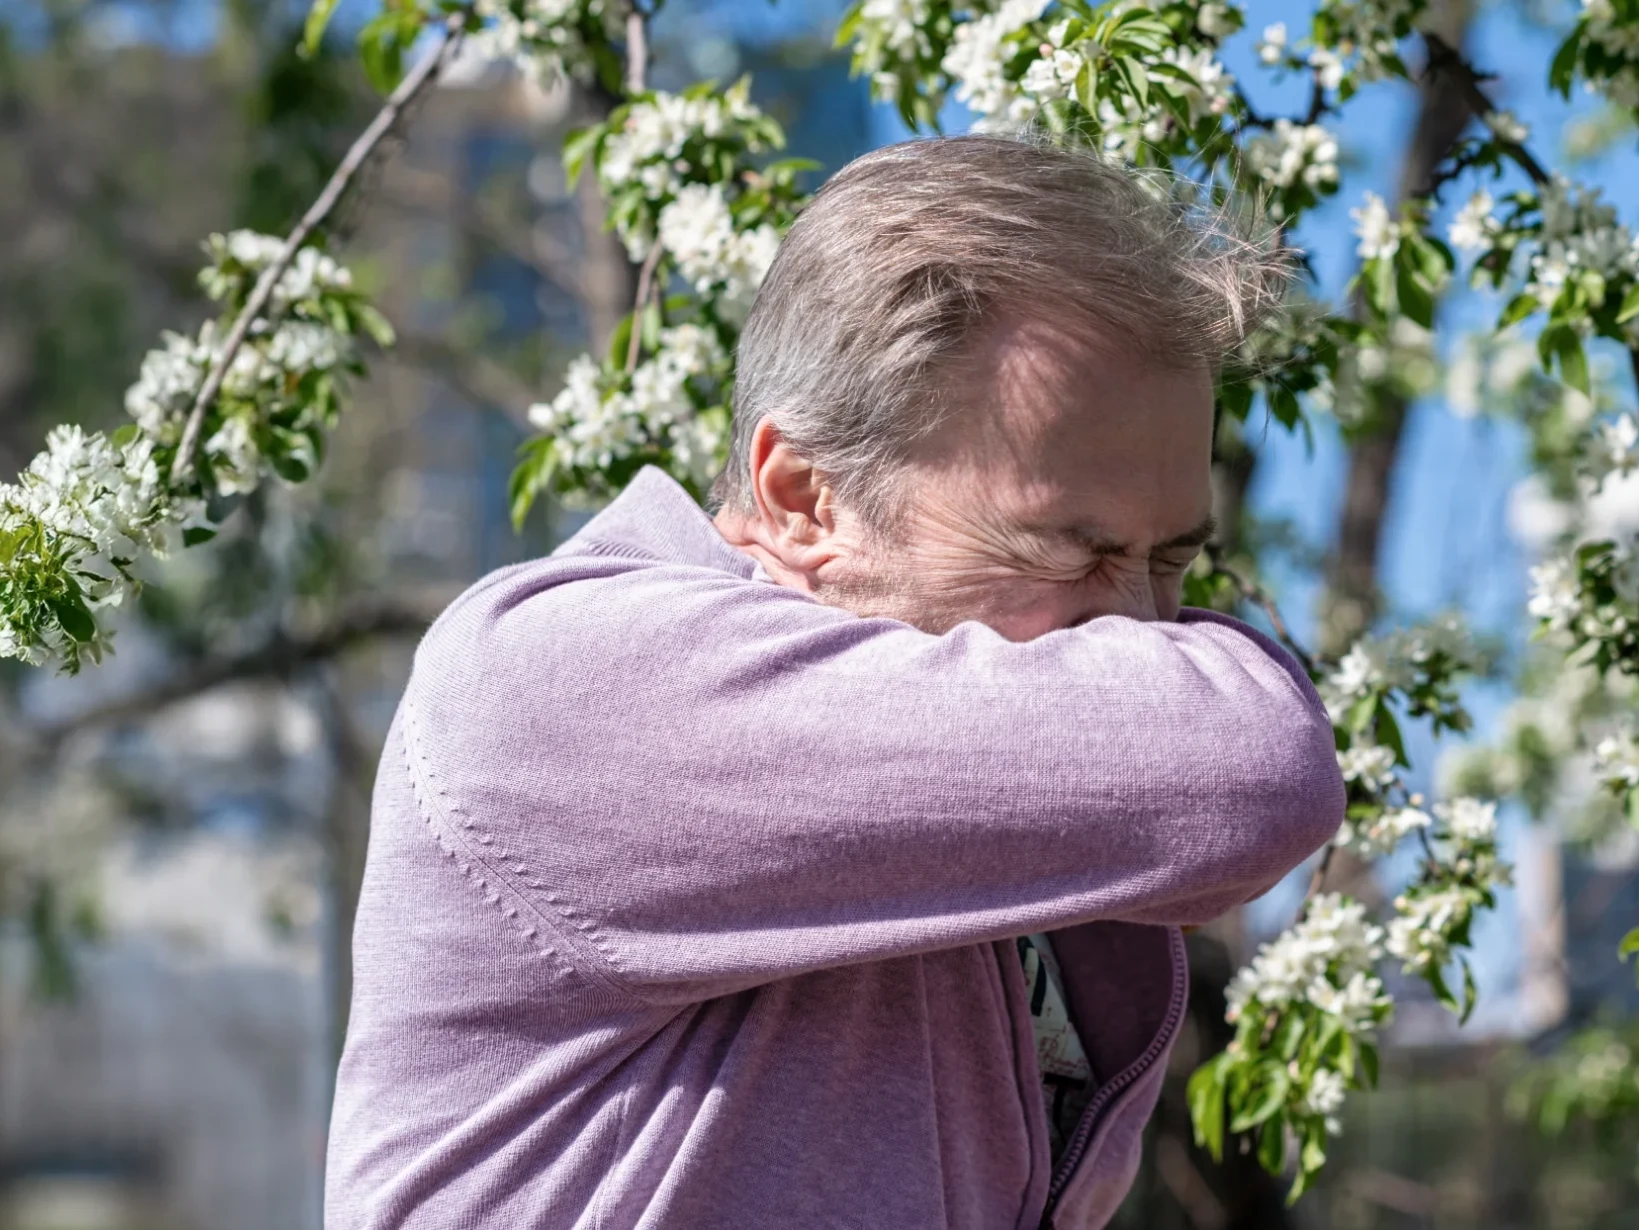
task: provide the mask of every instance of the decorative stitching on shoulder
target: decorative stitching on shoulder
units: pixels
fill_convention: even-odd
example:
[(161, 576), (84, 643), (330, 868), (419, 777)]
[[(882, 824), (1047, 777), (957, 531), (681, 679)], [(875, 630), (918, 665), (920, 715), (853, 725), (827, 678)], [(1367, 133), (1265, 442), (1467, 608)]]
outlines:
[[(449, 796), (422, 754), (414, 703), (407, 695), (403, 704), (405, 761), (418, 807), (436, 842), (488, 904), (496, 905), (504, 917), (545, 955), (560, 955), (537, 939), (539, 922), (583, 960), (571, 962), (578, 971), (622, 997), (642, 1000), (624, 979), (610, 951), (589, 920), (584, 919), (520, 861), (495, 844), (493, 837), (477, 830), (470, 816)], [(511, 882), (512, 875), (542, 896), (561, 916), (561, 922), (540, 909), (518, 885)], [(488, 872), (507, 893), (509, 903), (502, 905), (502, 894), (490, 885), (483, 872)], [(585, 941), (565, 930), (564, 922)], [(519, 905), (528, 913), (519, 918)], [(433, 823), (436, 810), (440, 824)], [(593, 950), (586, 953), (583, 943)]]

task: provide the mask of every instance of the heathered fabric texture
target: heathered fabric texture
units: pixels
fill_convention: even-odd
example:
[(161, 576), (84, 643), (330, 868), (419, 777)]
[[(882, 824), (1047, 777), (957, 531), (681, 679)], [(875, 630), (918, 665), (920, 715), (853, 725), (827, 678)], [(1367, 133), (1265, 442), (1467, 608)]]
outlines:
[[(333, 1230), (394, 1227), (980, 1230), (1103, 1226), (1127, 1189), (1185, 1001), (1181, 924), (1203, 922), (1260, 893), (1337, 831), (1344, 801), (1327, 719), (1299, 668), (1266, 638), (1232, 620), (1191, 610), (1176, 624), (1108, 618), (1015, 644), (972, 622), (936, 637), (891, 620), (859, 618), (763, 580), (671, 479), (651, 469), (554, 556), (492, 573), (451, 606), (424, 639), (382, 758), (355, 942), (355, 990), (330, 1139), (326, 1224)], [(1051, 1166), (1017, 935), (1050, 931), (1070, 1007), (1100, 1085), (1057, 1168)]]

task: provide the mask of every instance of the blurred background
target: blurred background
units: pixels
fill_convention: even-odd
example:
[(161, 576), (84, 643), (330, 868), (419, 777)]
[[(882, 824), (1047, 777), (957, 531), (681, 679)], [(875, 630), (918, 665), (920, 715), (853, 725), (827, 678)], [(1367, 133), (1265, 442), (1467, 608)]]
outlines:
[[(122, 622), (116, 657), (70, 680), (0, 662), (0, 1230), (307, 1230), (318, 1225), (332, 1068), (346, 1027), (351, 926), (375, 762), (420, 630), (463, 587), (492, 568), (546, 551), (586, 515), (544, 505), (515, 533), (505, 491), (529, 403), (551, 397), (568, 356), (606, 341), (631, 299), (635, 277), (586, 183), (572, 192), (557, 160), (564, 132), (609, 110), (596, 91), (536, 85), (469, 58), (429, 97), (342, 220), (345, 256), (400, 331), (400, 345), (373, 366), (315, 484), (261, 487), (216, 541), (167, 563)], [(345, 3), (320, 56), (294, 54), (303, 11), (275, 0), (0, 0), (0, 474), (25, 466), (54, 422), (114, 427), (145, 350), (201, 319), (198, 240), (211, 231), (288, 228), (376, 104), (350, 46), (367, 6)], [(1228, 974), (1291, 915), (1291, 884), (1193, 942), (1193, 1019), (1121, 1225), (1202, 1230), (1639, 1227), (1639, 1114), (1632, 1108), (1549, 1134), (1533, 1086), (1569, 1053), (1590, 1072), (1633, 1066), (1623, 1039), (1639, 999), (1614, 946), (1639, 911), (1639, 843), (1630, 829), (1577, 827), (1542, 799), (1509, 808), (1504, 832), (1519, 882), (1479, 937), (1482, 1008), (1466, 1030), (1407, 984), (1377, 1094), (1356, 1098), (1320, 1188), (1293, 1210), (1249, 1157), (1214, 1165), (1191, 1145), (1181, 1080), (1216, 1036)], [(1527, 475), (1527, 433), (1483, 404), (1462, 356), (1414, 352), (1399, 407), (1362, 434), (1321, 415), (1295, 435), (1259, 419), (1221, 446), (1220, 517), (1240, 548), (1258, 555), (1296, 629), (1324, 642), (1341, 602), (1396, 622), (1456, 608), (1496, 643), (1497, 671), (1471, 694), (1481, 744), (1496, 735), (1530, 658), (1522, 640), (1525, 567), (1548, 536)], [(754, 74), (754, 97), (786, 126), (790, 151), (834, 168), (905, 133), (831, 47), (838, 0), (671, 0), (655, 27), (655, 85)], [(1634, 220), (1639, 174), (1634, 132), (1545, 91), (1546, 62), (1575, 5), (1460, 2), (1445, 13), (1498, 94)], [(1381, 86), (1382, 98), (1353, 108), (1342, 134), (1353, 187), (1390, 192), (1425, 146), (1440, 100)], [(1326, 289), (1340, 294), (1355, 256), (1341, 196), (1300, 234)], [(1257, 3), (1225, 59), (1270, 111), (1289, 101), (1257, 75), (1249, 42), (1268, 21), (1307, 25), (1303, 5)], [(1639, 490), (1613, 495), (1612, 522), (1639, 527)], [(1411, 751), (1429, 787), (1440, 756), (1420, 735)], [(1441, 311), (1481, 313), (1465, 291)]]

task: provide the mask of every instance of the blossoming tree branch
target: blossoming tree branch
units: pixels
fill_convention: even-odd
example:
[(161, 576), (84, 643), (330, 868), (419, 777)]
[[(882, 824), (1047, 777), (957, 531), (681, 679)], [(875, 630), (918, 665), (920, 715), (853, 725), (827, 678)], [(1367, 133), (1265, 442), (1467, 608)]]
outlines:
[[(595, 176), (638, 275), (635, 302), (607, 352), (573, 359), (556, 396), (527, 411), (540, 434), (525, 446), (511, 489), (517, 519), (544, 493), (593, 501), (617, 491), (645, 464), (661, 466), (701, 497), (724, 455), (738, 330), (783, 232), (802, 207), (801, 160), (780, 158), (781, 129), (750, 102), (749, 82), (704, 82), (676, 94), (647, 88), (647, 28), (656, 8), (618, 0), (391, 0), (359, 35), (366, 70), (389, 98), (295, 231), (283, 238), (242, 232), (208, 238), (201, 287), (221, 313), (193, 335), (166, 334), (125, 396), (131, 423), (109, 436), (61, 426), (15, 485), (0, 486), (0, 655), (74, 671), (110, 648), (108, 613), (139, 586), (144, 558), (205, 540), (257, 483), (308, 479), (371, 348), (391, 345), (393, 333), (326, 247), (325, 222), (363, 163), (464, 41), (537, 77), (594, 80), (621, 101), (605, 120), (571, 135), (562, 151), (570, 177)], [(1089, 4), (1079, 0), (858, 0), (837, 33), (872, 92), (925, 132), (957, 101), (983, 130), (1031, 125), (1130, 164), (1179, 174), (1207, 199), (1253, 203), (1299, 257), (1305, 215), (1344, 190), (1337, 122), (1366, 83), (1447, 77), (1462, 92), (1470, 123), (1426, 183), (1393, 206), (1367, 191), (1353, 207), (1360, 262), (1345, 303), (1328, 307), (1318, 286), (1303, 283), (1282, 322), (1255, 337), (1218, 386), (1221, 413), (1242, 420), (1259, 404), (1287, 428), (1371, 399), (1397, 352), (1435, 328), (1439, 296), (1458, 275), (1499, 291), (1499, 315), (1478, 346), (1530, 346), (1540, 385), (1586, 407), (1550, 450), (1568, 500), (1594, 500), (1602, 484), (1639, 467), (1639, 427), (1628, 397), (1598, 399), (1592, 349), (1618, 354), (1639, 378), (1639, 245), (1599, 190), (1554, 171), (1521, 122), (1492, 104), (1486, 74), (1433, 31), (1421, 0), (1319, 0), (1307, 29), (1248, 30), (1264, 72), (1303, 80), (1308, 105), (1292, 116), (1260, 113), (1218, 55), (1247, 22), (1245, 10), (1228, 3)], [(1329, 661), (1294, 643), (1265, 591), (1234, 562), (1209, 552), (1190, 584), (1195, 603), (1260, 607), (1311, 671), (1329, 707), (1349, 796), (1347, 821), (1316, 867), (1295, 924), (1260, 949), (1228, 991), (1234, 1041), (1195, 1072), (1189, 1093), (1198, 1141), (1218, 1156), (1230, 1135), (1247, 1133), (1268, 1170), (1292, 1175), (1295, 1199), (1322, 1167), (1348, 1093), (1376, 1082), (1376, 1040), (1395, 1009), (1383, 977), (1392, 968), (1423, 980), (1464, 1019), (1476, 997), (1466, 953), (1474, 921), (1510, 876), (1497, 851), (1497, 789), (1430, 800), (1411, 788), (1402, 723), (1422, 719), (1437, 733), (1468, 729), (1459, 689), (1480, 658), (1454, 619), (1364, 637)], [(1639, 676), (1639, 546), (1629, 538), (1579, 537), (1574, 528), (1534, 574), (1529, 611), (1562, 669), (1601, 681)], [(1544, 72), (1556, 91), (1591, 90), (1630, 114), (1639, 111), (1639, 3), (1590, 0)], [(1620, 718), (1578, 730), (1612, 798), (1639, 820), (1639, 743)], [(1410, 843), (1417, 856), (1412, 882), (1385, 903), (1352, 900), (1327, 885), (1336, 852), (1368, 864)], [(321, 39), (335, 0), (317, 0), (307, 27), (309, 46)], [(1442, 229), (1434, 220), (1459, 192), (1464, 202)]]

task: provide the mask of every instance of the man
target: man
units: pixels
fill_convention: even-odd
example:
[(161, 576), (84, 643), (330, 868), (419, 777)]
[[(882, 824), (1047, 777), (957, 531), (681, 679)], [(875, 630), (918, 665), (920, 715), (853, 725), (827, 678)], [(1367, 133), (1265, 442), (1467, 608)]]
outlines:
[(795, 225), (760, 292), (741, 339), (733, 447), (714, 520), (652, 468), (552, 557), (495, 572), (457, 601), (425, 638), (383, 756), (356, 939), (356, 990), (332, 1129), (328, 1207), (331, 1228), (1084, 1228), (1104, 1225), (1126, 1191), (1185, 1003), (1181, 925), (1201, 923), (1263, 892), (1336, 831), (1344, 804), (1328, 721), (1302, 671), (1269, 640), (1229, 618), (1179, 608), (1183, 572), (1209, 535), (1212, 370), (1279, 290), (1268, 253), (1082, 153), (995, 138), (956, 138), (878, 150), (839, 172)]

